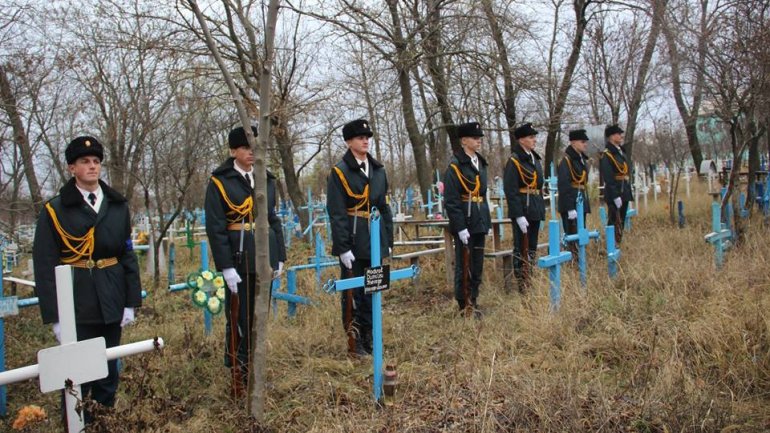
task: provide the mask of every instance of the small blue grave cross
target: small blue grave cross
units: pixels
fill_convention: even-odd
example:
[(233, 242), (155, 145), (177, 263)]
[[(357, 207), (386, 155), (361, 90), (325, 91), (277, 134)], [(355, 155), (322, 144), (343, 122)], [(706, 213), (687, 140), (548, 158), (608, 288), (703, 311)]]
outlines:
[[(383, 376), (383, 353), (382, 330), (382, 294), (379, 290), (372, 294), (372, 324), (373, 350), (374, 398), (375, 402), (379, 402), (382, 394)], [(372, 208), (370, 215), (370, 251), (371, 269), (381, 267), (380, 238), (380, 214), (376, 208)], [(360, 276), (346, 279), (330, 280), (324, 285), (324, 290), (330, 293), (335, 293), (356, 288), (364, 287), (364, 277)], [(408, 268), (390, 271), (390, 282), (402, 279), (413, 278), (419, 273), (419, 268), (412, 266)]]
[(718, 270), (722, 268), (725, 247), (724, 242), (731, 238), (731, 231), (721, 223), (721, 208), (719, 203), (715, 202), (712, 205), (712, 232), (705, 236), (705, 241), (711, 243), (715, 248), (715, 263)]
[(586, 274), (586, 245), (590, 244), (590, 239), (597, 239), (600, 237), (598, 230), (590, 231), (585, 227), (585, 220), (583, 198), (582, 192), (578, 192), (576, 208), (577, 216), (577, 232), (574, 234), (564, 236), (564, 242), (577, 242), (578, 248), (578, 260), (581, 284), (585, 289), (587, 283)]
[(549, 255), (538, 258), (538, 266), (542, 268), (549, 268), (550, 292), (551, 310), (558, 310), (560, 303), (561, 294), (560, 277), (560, 267), (562, 263), (569, 261), (572, 257), (571, 253), (566, 251), (560, 251), (560, 225), (559, 221), (554, 219), (549, 221)]

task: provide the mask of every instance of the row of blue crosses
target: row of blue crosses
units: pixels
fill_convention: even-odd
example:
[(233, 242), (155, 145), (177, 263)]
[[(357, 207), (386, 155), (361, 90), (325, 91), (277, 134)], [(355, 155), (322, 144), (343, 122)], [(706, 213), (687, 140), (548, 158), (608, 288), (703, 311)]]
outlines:
[[(546, 180), (549, 186), (550, 196), (551, 219), (548, 225), (549, 234), (548, 255), (538, 258), (538, 266), (545, 269), (549, 269), (549, 277), (550, 285), (549, 294), (552, 310), (558, 310), (561, 300), (561, 291), (560, 268), (562, 264), (572, 259), (572, 253), (561, 250), (562, 243), (576, 242), (578, 247), (578, 261), (581, 284), (584, 289), (587, 284), (586, 271), (586, 247), (592, 239), (599, 239), (599, 231), (591, 231), (586, 228), (584, 214), (583, 194), (579, 191), (576, 205), (577, 219), (577, 230), (575, 234), (561, 237), (561, 222), (557, 219), (555, 193), (559, 187), (553, 163), (550, 168), (550, 177)], [(615, 244), (615, 226), (606, 226), (604, 222), (607, 248), (608, 272), (611, 279), (617, 275), (617, 265), (620, 258), (620, 251)], [(630, 224), (630, 216), (626, 219)], [(600, 208), (600, 212), (606, 209)]]

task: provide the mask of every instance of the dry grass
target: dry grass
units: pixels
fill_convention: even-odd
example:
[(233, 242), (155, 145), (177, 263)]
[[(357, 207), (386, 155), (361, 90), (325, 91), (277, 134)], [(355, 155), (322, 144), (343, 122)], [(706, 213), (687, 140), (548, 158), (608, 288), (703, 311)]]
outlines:
[[(616, 281), (607, 280), (606, 261), (597, 245), (590, 248), (588, 289), (581, 290), (575, 268), (564, 268), (562, 308), (556, 314), (549, 312), (547, 273), (538, 270), (533, 292), (525, 296), (503, 293), (501, 278), (488, 260), (480, 300), (485, 316), (481, 322), (457, 317), (450, 289), (444, 285), (443, 262), (436, 255), (424, 268), (418, 285), (399, 284), (384, 295), (385, 360), (397, 363), (400, 383), (395, 403), (377, 410), (371, 400), (371, 362), (347, 360), (337, 298), (316, 289), (312, 274), (301, 276), (301, 292), (318, 302), (315, 308), (300, 307), (295, 321), (285, 320), (285, 305), (270, 324), (267, 421), (262, 427), (251, 424), (245, 410), (228, 398), (229, 376), (223, 365), (223, 317), (216, 318), (214, 336), (204, 337), (201, 314), (185, 294), (151, 293), (137, 325), (126, 331), (124, 342), (162, 335), (168, 344), (162, 354), (125, 359), (117, 409), (104, 418), (105, 430), (165, 432), (473, 432), (755, 432), (770, 431), (770, 287), (768, 231), (756, 218), (748, 243), (729, 253), (723, 272), (714, 271), (712, 248), (702, 240), (711, 219), (705, 194), (686, 202), (689, 224), (684, 230), (669, 226), (663, 201), (644, 211), (624, 239), (620, 272)], [(54, 343), (48, 329), (41, 326), (36, 309), (6, 320), (8, 365), (14, 367), (34, 361), (36, 350)], [(16, 411), (26, 404), (41, 404), (54, 419), (58, 413), (58, 395), (39, 395), (35, 381), (9, 386), (10, 420), (0, 425), (8, 429)], [(292, 263), (299, 263), (310, 253), (307, 245), (292, 248)], [(57, 431), (59, 423), (50, 421), (28, 431)]]

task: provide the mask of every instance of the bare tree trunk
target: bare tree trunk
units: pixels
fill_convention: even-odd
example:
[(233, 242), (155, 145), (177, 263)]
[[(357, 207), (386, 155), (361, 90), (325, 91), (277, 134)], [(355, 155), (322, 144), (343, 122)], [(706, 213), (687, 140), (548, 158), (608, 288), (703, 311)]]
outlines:
[[(276, 142), (287, 191), (297, 215), (298, 215), (302, 226), (305, 227), (310, 223), (307, 212), (299, 212), (299, 208), (306, 204), (305, 196), (299, 184), (299, 180), (294, 165), (293, 154), (290, 137), (288, 135), (288, 129), (281, 125), (275, 124), (274, 134)], [(274, 120), (276, 123), (280, 120)]]
[(586, 14), (587, 7), (590, 3), (590, 0), (573, 0), (573, 8), (575, 13), (576, 27), (571, 49), (556, 99), (550, 111), (548, 130), (546, 141), (545, 154), (545, 163), (544, 170), (548, 171), (551, 163), (554, 159), (557, 142), (555, 141), (560, 132), (562, 115), (566, 104), (568, 95), (572, 85), (572, 77), (576, 68), (579, 59), (587, 23)]
[(14, 141), (21, 154), (24, 171), (31, 197), (34, 213), (39, 214), (42, 209), (43, 203), (39, 184), (35, 173), (31, 148), (18, 107), (16, 98), (11, 87), (5, 68), (0, 64), (0, 97), (2, 101), (3, 108), (7, 115), (11, 123), (13, 131)]
[(482, 0), (481, 4), (489, 24), (492, 36), (497, 49), (498, 59), (501, 68), (504, 86), (504, 99), (502, 103), (508, 131), (509, 141), (512, 146), (515, 143), (514, 130), (516, 126), (516, 109), (515, 105), (517, 92), (514, 86), (512, 68), (508, 57), (507, 48), (504, 39), (502, 30), (497, 19), (497, 16), (493, 10), (492, 0)]
[(427, 201), (427, 194), (431, 187), (431, 171), (427, 161), (424, 137), (421, 134), (415, 115), (409, 65), (412, 61), (403, 33), (400, 14), (398, 10), (398, 0), (387, 0), (388, 7), (390, 12), (393, 26), (393, 40), (396, 50), (396, 58), (394, 63), (397, 70), (399, 88), (402, 100), (401, 105), (402, 112), (409, 139), (411, 143), (414, 156), (416, 172), (423, 199)]
[(703, 159), (702, 149), (698, 140), (696, 124), (703, 91), (706, 48), (706, 41), (705, 26), (708, 0), (702, 0), (701, 32), (698, 42), (697, 62), (694, 66), (696, 77), (693, 93), (693, 103), (690, 110), (685, 103), (682, 87), (681, 68), (681, 57), (670, 21), (665, 21), (662, 28), (669, 50), (669, 61), (671, 68), (672, 88), (676, 106), (684, 125), (690, 151), (696, 171), (700, 174), (700, 166)]
[[(461, 150), (460, 142), (452, 116), (448, 92), (447, 73), (443, 59), (443, 49), (441, 43), (441, 0), (428, 0), (427, 27), (423, 39), (424, 54), (428, 72), (432, 79), (437, 104), (439, 108), (444, 129), (451, 145), (453, 154)], [(446, 152), (443, 148), (445, 141), (439, 140), (438, 142), (441, 148), (437, 149), (437, 153), (431, 153), (431, 160), (436, 161), (437, 168), (445, 166)]]
[(664, 15), (667, 3), (667, 0), (651, 0), (652, 6), (652, 18), (651, 27), (638, 71), (636, 80), (628, 110), (628, 121), (625, 133), (625, 149), (629, 157), (632, 158), (634, 136), (635, 132), (638, 114), (641, 106), (642, 100), (646, 90), (647, 76), (655, 48), (661, 29)]
[[(253, 360), (252, 376), (254, 380), (250, 381), (250, 399), (249, 410), (259, 423), (264, 419), (265, 388), (264, 381), (267, 353), (266, 340), (268, 305), (272, 273), (270, 269), (268, 255), (268, 229), (266, 211), (266, 175), (255, 176), (254, 201), (257, 211), (257, 228), (255, 232), (255, 243), (258, 290), (254, 312), (255, 328), (252, 334)], [(196, 0), (187, 0), (205, 36), (205, 40), (223, 75), (235, 104), (250, 146), (256, 149), (254, 169), (256, 173), (265, 173), (266, 167), (265, 156), (270, 133), (271, 76), (274, 59), (273, 47), (278, 10), (280, 0), (270, 0), (266, 20), (264, 47), (264, 60), (261, 65), (260, 84), (260, 120), (263, 130), (258, 144), (251, 131), (249, 116), (240, 92), (220, 54), (215, 41), (210, 32)]]

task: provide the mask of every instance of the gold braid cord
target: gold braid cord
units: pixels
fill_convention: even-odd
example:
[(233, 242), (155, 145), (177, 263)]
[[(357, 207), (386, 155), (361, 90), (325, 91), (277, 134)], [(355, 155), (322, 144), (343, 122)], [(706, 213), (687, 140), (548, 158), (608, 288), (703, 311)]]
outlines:
[[(455, 172), (460, 183), (466, 194), (472, 197), (478, 197), (481, 185), (479, 179), (479, 175), (476, 175), (474, 182), (464, 176), (461, 172), (459, 168), (454, 164), (449, 164)], [(467, 185), (470, 184), (474, 185), (474, 188), (472, 189)]]
[(622, 167), (620, 165), (617, 161), (609, 151), (605, 150), (604, 152), (610, 159), (615, 168), (617, 173), (620, 175), (624, 175), (624, 176), (628, 174), (628, 166), (627, 162), (624, 161)]
[(335, 166), (334, 169), (342, 184), (348, 196), (356, 200), (359, 200), (357, 204), (351, 208), (347, 208), (349, 212), (355, 212), (360, 210), (364, 207), (366, 207), (366, 211), (369, 212), (369, 185), (367, 184), (364, 189), (363, 193), (359, 194), (354, 193), (350, 187), (348, 182), (341, 170)]
[(531, 171), (523, 167), (519, 161), (515, 157), (511, 157), (511, 161), (515, 164), (522, 182), (527, 188), (532, 189), (537, 189), (537, 172), (534, 170)]
[(72, 254), (68, 257), (64, 257), (60, 260), (65, 264), (70, 264), (78, 261), (86, 257), (90, 260), (94, 251), (95, 240), (94, 235), (95, 230), (92, 226), (83, 236), (79, 237), (74, 236), (69, 233), (62, 227), (54, 210), (48, 202), (45, 206), (48, 213), (52, 220), (55, 229), (59, 235), (66, 248), (61, 252)]
[(219, 190), (221, 195), (229, 209), (226, 213), (228, 218), (227, 219), (228, 223), (233, 223), (243, 221), (248, 216), (249, 222), (252, 222), (253, 217), (252, 213), (253, 207), (253, 197), (249, 196), (239, 205), (235, 205), (230, 199), (225, 190), (223, 185), (220, 180), (212, 176), (211, 178), (212, 182), (216, 185)]
[(567, 163), (572, 181), (572, 183), (579, 185), (585, 185), (586, 183), (587, 171), (584, 169), (579, 177), (576, 175), (569, 157), (565, 157), (564, 159)]

